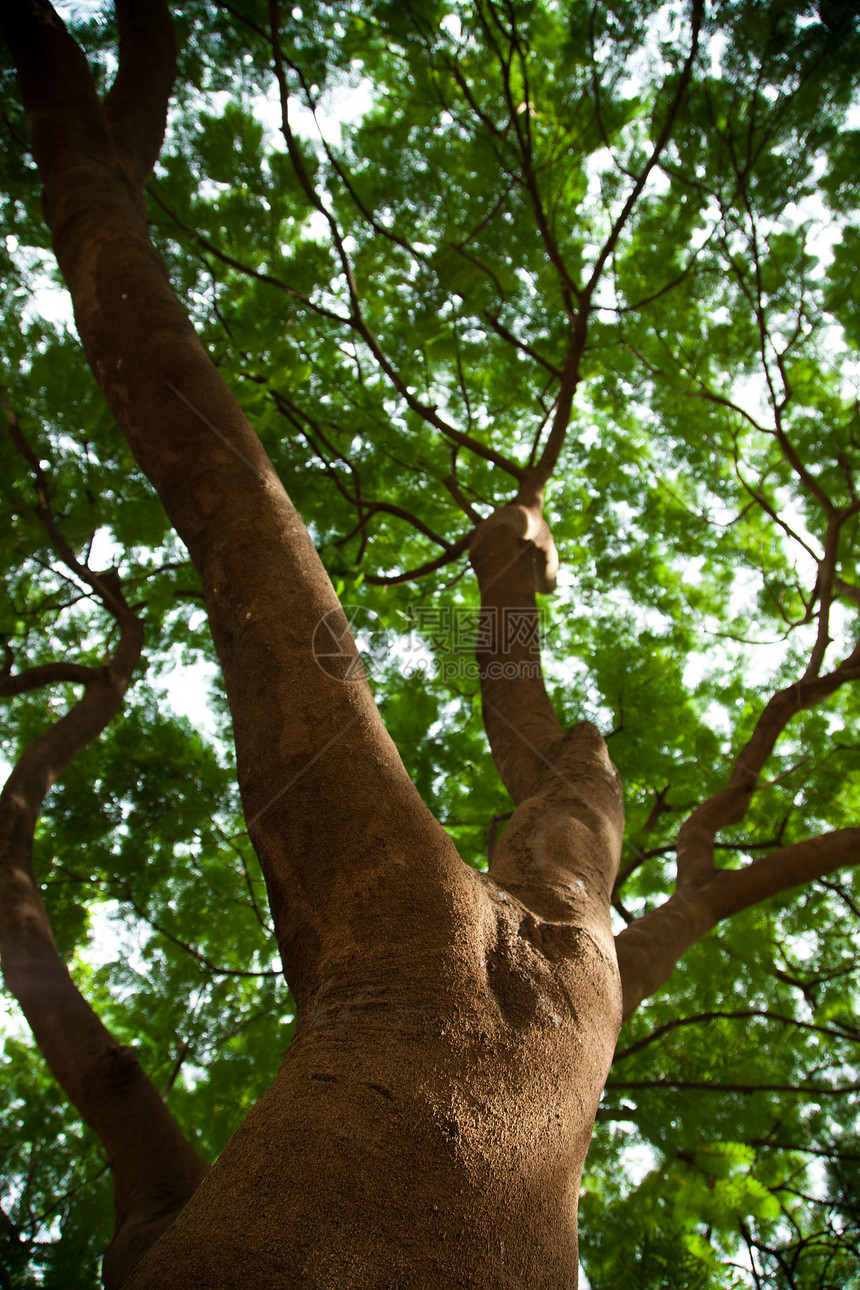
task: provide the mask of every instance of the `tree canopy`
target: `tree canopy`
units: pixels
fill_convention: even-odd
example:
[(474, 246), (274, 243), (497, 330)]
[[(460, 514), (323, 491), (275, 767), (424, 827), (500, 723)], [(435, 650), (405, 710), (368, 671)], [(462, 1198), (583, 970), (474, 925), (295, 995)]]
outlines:
[[(857, 921), (860, 915), (859, 579), (860, 377), (858, 21), (848, 0), (572, 3), (538, 0), (426, 0), (296, 4), (206, 0), (175, 7), (178, 71), (166, 139), (148, 186), (149, 229), (200, 337), (289, 489), (346, 611), (384, 721), (418, 790), (469, 865), (484, 870), (514, 808), (487, 747), (475, 650), (489, 626), (468, 561), (473, 529), (535, 479), (560, 559), (557, 589), (539, 601), (547, 689), (564, 728), (586, 718), (601, 729), (624, 786), (627, 822), (612, 919), (630, 958), (632, 1001), (599, 1110), (580, 1197), (581, 1265), (592, 1287), (834, 1287), (860, 1284)], [(52, 786), (35, 829), (35, 869), (60, 955), (111, 1033), (130, 1046), (201, 1155), (213, 1161), (276, 1073), (296, 1024), (259, 867), (241, 812), (231, 731), (197, 573), (104, 401), (61, 299), (15, 74), (6, 51), (2, 67), (2, 525), (3, 754), (11, 767), (58, 721), (129, 637), (128, 614), (143, 622), (143, 653), (119, 713)], [(9, 1005), (0, 1088), (0, 1286), (92, 1288), (111, 1229), (109, 1181), (97, 1138), (71, 1110)], [(58, 6), (104, 92), (117, 71), (113, 8), (96, 2)], [(637, 928), (671, 899), (691, 929), (646, 969), (637, 958)], [(719, 913), (699, 916), (696, 890), (711, 849), (727, 879)], [(312, 645), (323, 670), (339, 639), (323, 619)], [(206, 686), (206, 719), (177, 693)]]

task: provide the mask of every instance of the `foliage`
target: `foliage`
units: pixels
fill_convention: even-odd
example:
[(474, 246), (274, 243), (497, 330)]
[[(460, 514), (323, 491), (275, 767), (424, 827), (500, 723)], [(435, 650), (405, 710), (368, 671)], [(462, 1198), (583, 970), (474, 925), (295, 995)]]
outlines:
[[(178, 15), (181, 88), (150, 194), (151, 225), (179, 293), (290, 489), (359, 632), (383, 715), (419, 788), (470, 863), (480, 866), (510, 807), (486, 748), (471, 652), (478, 598), (466, 565), (465, 538), (475, 518), (510, 498), (518, 470), (534, 461), (552, 423), (576, 309), (591, 309), (569, 434), (547, 496), (547, 516), (564, 563), (559, 595), (544, 602), (546, 672), (564, 720), (596, 719), (625, 782), (629, 828), (616, 907), (619, 928), (672, 891), (674, 838), (690, 808), (720, 787), (770, 693), (802, 674), (818, 631), (822, 553), (834, 549), (826, 669), (837, 665), (856, 637), (858, 370), (856, 76), (860, 37), (850, 5), (717, 0), (709, 9), (691, 82), (672, 109), (690, 39), (690, 13), (652, 0), (597, 6), (454, 0), (299, 5), (284, 15), (281, 38), (293, 136), (283, 137), (266, 4), (187, 4)], [(66, 319), (39, 316), (51, 267), (14, 86), (4, 66), (2, 380), (11, 406), (46, 472), (55, 522), (81, 562), (119, 568), (127, 598), (144, 608), (148, 659), (120, 720), (74, 764), (49, 798), (37, 839), (37, 862), (58, 943), (86, 995), (122, 1041), (134, 1043), (177, 1116), (213, 1158), (274, 1073), (293, 1026), (255, 861), (240, 820), (231, 764), (228, 712), (214, 685), (194, 725), (172, 705), (213, 653), (193, 569), (105, 411)], [(858, 1284), (856, 956), (852, 948), (860, 895), (855, 870), (746, 911), (699, 944), (623, 1032), (587, 1167), (582, 1204), (583, 1264), (594, 1287), (831, 1287)], [(98, 1155), (33, 1053), (12, 1029), (4, 1058), (0, 1248), (9, 1286), (94, 1286), (108, 1200)], [(4, 435), (1, 633), (15, 671), (63, 657), (97, 665), (110, 643), (111, 623), (47, 540), (28, 462)], [(857, 693), (849, 685), (790, 723), (744, 822), (720, 835), (720, 857), (727, 867), (820, 831), (856, 824), (860, 793)], [(10, 762), (75, 693), (69, 686), (31, 692), (8, 704), (3, 749)], [(113, 31), (101, 5), (69, 5), (67, 17), (109, 79)], [(671, 110), (674, 132), (629, 212), (625, 205)]]

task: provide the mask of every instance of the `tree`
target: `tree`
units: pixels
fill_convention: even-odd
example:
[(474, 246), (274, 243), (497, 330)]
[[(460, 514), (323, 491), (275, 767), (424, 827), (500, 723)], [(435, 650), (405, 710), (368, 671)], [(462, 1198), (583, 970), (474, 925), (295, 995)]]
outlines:
[[(105, 1227), (99, 1142), (113, 1183), (114, 1228), (103, 1270), (107, 1287), (576, 1286), (578, 1204), (585, 1264), (595, 1285), (849, 1285), (858, 1254), (855, 975), (850, 922), (858, 915), (857, 580), (856, 206), (858, 24), (848, 3), (575, 6), (495, 0), (297, 6), (193, 2), (172, 15), (160, 0), (116, 0), (114, 13), (72, 11), (73, 36), (45, 0), (1, 0), (0, 13), (18, 80), (5, 79), (5, 535), (4, 676), (14, 763), (0, 802), (0, 942), (5, 980), (82, 1129), (20, 1039), (7, 1040), (8, 1173), (1, 1233), (9, 1285), (93, 1285), (92, 1249)], [(213, 658), (221, 676), (211, 704), (236, 751), (158, 706), (159, 675), (172, 657)], [(26, 291), (44, 267), (49, 241), (74, 307), (76, 336), (34, 317)], [(369, 103), (350, 127), (298, 130), (347, 82)], [(141, 954), (79, 953), (111, 920), (141, 937)], [(639, 1185), (622, 1184), (617, 1167), (633, 1129), (652, 1150)], [(277, 106), (278, 135), (261, 120), (264, 101)]]

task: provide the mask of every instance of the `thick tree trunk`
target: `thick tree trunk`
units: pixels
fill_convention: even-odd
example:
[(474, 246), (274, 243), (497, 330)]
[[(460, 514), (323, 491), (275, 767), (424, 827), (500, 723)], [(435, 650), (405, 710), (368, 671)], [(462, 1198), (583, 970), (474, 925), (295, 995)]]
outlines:
[[(402, 823), (381, 843), (387, 869), (370, 885), (348, 868), (342, 878), (337, 947), (317, 960), (313, 988), (300, 998), (299, 1028), (277, 1079), (229, 1144), (207, 1181), (128, 1283), (128, 1290), (196, 1284), (232, 1288), (241, 1262), (243, 1287), (460, 1287), (540, 1287), (573, 1290), (577, 1282), (577, 1201), (582, 1168), (620, 1020), (620, 989), (609, 922), (609, 899), (620, 847), (622, 817), (619, 783), (598, 733), (586, 724), (567, 734), (550, 728), (544, 738), (511, 744), (505, 760), (522, 799), (484, 876), (416, 849)], [(484, 603), (535, 615), (531, 554), (510, 511), (483, 532), (473, 557), (488, 591)], [(512, 557), (525, 556), (515, 588), (494, 573)], [(529, 696), (515, 686), (513, 703), (528, 718)], [(510, 650), (506, 662), (518, 668), (525, 662)], [(517, 715), (494, 689), (495, 700)]]
[[(52, 235), (89, 363), (137, 460), (159, 494), (199, 573), (233, 717), (242, 803), (264, 874), (286, 974), (297, 998), (298, 1030), (277, 1078), (196, 1192), (126, 1282), (129, 1290), (423, 1287), (575, 1287), (577, 1261), (576, 1212), (580, 1175), (621, 1016), (621, 989), (608, 911), (623, 829), (621, 786), (598, 731), (586, 723), (563, 732), (541, 678), (535, 593), (551, 589), (557, 556), (541, 514), (541, 489), (563, 441), (596, 280), (666, 140), (694, 59), (701, 5), (694, 3), (694, 41), (664, 127), (579, 299), (550, 440), (535, 470), (516, 469), (520, 495), (477, 526), (470, 549), (489, 629), (479, 654), (484, 718), (493, 756), (517, 806), (484, 876), (467, 869), (413, 787), (352, 659), (346, 620), (310, 539), (256, 436), (196, 337), (147, 233), (143, 185), (160, 147), (173, 66), (168, 10), (163, 0), (115, 0), (120, 30), (119, 72), (102, 105), (82, 56), (46, 0), (0, 0), (0, 17), (16, 58)], [(10, 898), (0, 923), (7, 971), (58, 1074), (105, 1141), (133, 1248), (115, 1247), (116, 1282), (193, 1189), (203, 1169), (134, 1065), (79, 1003), (70, 1006), (99, 1061), (91, 1079), (57, 1012), (39, 1007), (49, 963), (56, 993), (64, 988), (21, 839), (62, 756), (43, 763), (40, 782), (16, 780), (0, 807), (9, 863), (0, 877)], [(695, 810), (678, 834), (678, 891), (617, 938), (626, 1015), (667, 979), (681, 953), (722, 919), (769, 895), (857, 861), (858, 830), (846, 829), (783, 847), (738, 870), (719, 870), (713, 861), (716, 832), (743, 819), (767, 758), (790, 717), (860, 675), (860, 645), (830, 675), (820, 676), (820, 648), (803, 678), (770, 701), (723, 789)], [(321, 622), (346, 650), (340, 675), (318, 667), (312, 640)]]
[(209, 1178), (128, 1283), (130, 1290), (152, 1287), (349, 1287), (542, 1287), (562, 1290), (576, 1286), (576, 1205), (582, 1165), (615, 1037), (619, 998), (614, 969), (589, 934), (575, 925), (539, 919), (493, 883), (474, 876), (448, 909), (419, 883), (410, 908), (405, 907), (400, 942), (381, 941), (377, 910), (389, 901), (385, 890), (376, 890), (344, 931), (344, 958), (301, 1011), (299, 1030), (277, 1079), (224, 1151)]
[[(163, 121), (165, 68), (153, 68), (154, 94), (130, 93), (140, 69), (134, 19), (152, 42), (152, 64), (164, 63), (166, 11), (161, 3), (119, 5), (126, 18), (118, 86), (102, 109), (80, 52), (42, 0), (5, 0), (2, 11), (17, 62), (45, 192), (45, 209), (88, 360), (137, 459), (159, 493), (199, 572), (232, 710), (243, 804), (266, 879), (284, 965), (297, 1000), (299, 1027), (280, 1073), (190, 1202), (127, 1282), (129, 1289), (213, 1288), (452, 1286), (573, 1288), (577, 1279), (576, 1210), (580, 1175), (620, 1016), (620, 993), (607, 909), (620, 844), (621, 802), (617, 778), (593, 727), (562, 735), (540, 684), (526, 684), (513, 706), (491, 686), (484, 698), (505, 727), (526, 724), (501, 754), (520, 804), (486, 877), (469, 870), (418, 797), (384, 728), (365, 682), (329, 676), (317, 666), (311, 645), (316, 624), (341, 610), (311, 542), (246, 419), (200, 345), (146, 233), (141, 186)], [(530, 550), (515, 511), (487, 525), (473, 555), (479, 573)], [(496, 588), (514, 609), (521, 587), (502, 578)], [(534, 614), (534, 575), (523, 584), (527, 611)], [(539, 525), (539, 503), (526, 496), (524, 507)]]

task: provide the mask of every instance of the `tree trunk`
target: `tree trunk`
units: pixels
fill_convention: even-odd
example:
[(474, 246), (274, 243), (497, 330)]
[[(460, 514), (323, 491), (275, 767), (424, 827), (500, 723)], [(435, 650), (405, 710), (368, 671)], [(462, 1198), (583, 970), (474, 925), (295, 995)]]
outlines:
[[(391, 896), (382, 886), (358, 899), (343, 933), (343, 955), (300, 1008), (298, 1030), (279, 1075), (224, 1151), (207, 1180), (127, 1284), (130, 1290), (146, 1287), (358, 1287), (576, 1287), (576, 1209), (580, 1176), (599, 1096), (614, 1046), (619, 1007), (613, 962), (577, 923), (540, 920), (491, 881), (467, 874), (455, 899), (444, 901), (436, 883), (412, 883), (412, 898), (403, 901), (399, 939), (383, 933), (379, 909)], [(400, 862), (405, 872), (421, 866), (406, 856)]]
[[(117, 4), (124, 31), (117, 82), (102, 107), (81, 53), (43, 0), (5, 0), (4, 23), (18, 66), (56, 254), (70, 291), (86, 355), (129, 445), (161, 498), (199, 573), (234, 720), (240, 787), (251, 836), (262, 864), (286, 972), (297, 1001), (297, 1031), (280, 1073), (184, 1210), (127, 1281), (128, 1289), (211, 1288), (453, 1286), (573, 1288), (577, 1280), (576, 1208), (581, 1171), (620, 1019), (620, 990), (608, 914), (622, 821), (619, 785), (598, 733), (587, 725), (563, 736), (538, 678), (499, 695), (485, 668), (485, 712), (497, 756), (519, 804), (485, 877), (468, 869), (419, 798), (380, 719), (367, 686), (347, 665), (340, 681), (319, 669), (311, 649), (315, 625), (340, 607), (310, 539), (248, 422), (204, 352), (147, 235), (142, 184), (158, 149), (170, 76), (168, 17), (164, 4)], [(493, 606), (534, 609), (539, 499), (524, 494), (520, 508), (506, 508), (481, 529), (472, 555)], [(506, 739), (505, 723), (524, 720), (527, 738)], [(492, 572), (514, 552), (514, 579)], [(151, 70), (141, 83), (142, 40)]]

